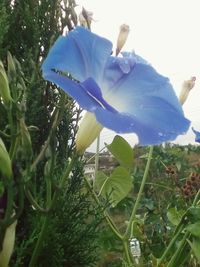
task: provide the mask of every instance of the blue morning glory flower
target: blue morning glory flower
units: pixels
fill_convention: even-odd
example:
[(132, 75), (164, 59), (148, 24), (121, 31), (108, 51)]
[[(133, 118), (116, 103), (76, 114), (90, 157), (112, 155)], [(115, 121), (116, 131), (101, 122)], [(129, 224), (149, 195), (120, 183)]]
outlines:
[(196, 142), (200, 143), (200, 132), (195, 130), (193, 127), (192, 130), (194, 132), (195, 136), (195, 142)]
[(137, 133), (140, 145), (158, 144), (166, 141), (173, 140), (180, 134), (184, 134), (188, 129), (190, 122), (185, 118), (180, 104), (168, 79), (156, 72), (156, 70), (142, 58), (134, 53), (123, 52), (120, 57), (112, 56), (112, 43), (108, 40), (97, 35), (82, 27), (77, 27), (65, 36), (60, 36), (51, 49), (42, 66), (43, 75), (44, 79), (54, 83), (60, 87), (68, 94), (77, 101), (80, 106), (87, 111), (85, 125), (80, 126), (81, 135), (89, 136), (89, 132), (94, 135), (92, 142), (104, 126), (118, 133)]

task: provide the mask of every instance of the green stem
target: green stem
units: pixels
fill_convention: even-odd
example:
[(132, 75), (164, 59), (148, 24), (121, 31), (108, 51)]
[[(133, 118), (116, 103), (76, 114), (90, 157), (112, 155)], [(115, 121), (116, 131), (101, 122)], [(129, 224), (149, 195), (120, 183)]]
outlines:
[(32, 255), (31, 258), (29, 265), (29, 267), (36, 267), (37, 262), (42, 246), (44, 238), (45, 238), (47, 226), (48, 224), (48, 217), (46, 216), (45, 215), (41, 231), (35, 247)]
[(13, 191), (13, 184), (12, 180), (9, 180), (7, 186), (7, 203), (5, 215), (5, 222), (11, 218), (12, 217), (13, 209), (13, 196), (14, 198)]
[(148, 158), (144, 173), (141, 185), (136, 199), (135, 205), (134, 205), (132, 213), (126, 231), (124, 235), (124, 238), (128, 238), (129, 236), (130, 231), (132, 224), (132, 223), (135, 218), (136, 213), (141, 199), (144, 187), (146, 183), (147, 178), (150, 166), (150, 163), (152, 158), (153, 150), (153, 146), (151, 146), (149, 151)]
[[(93, 159), (96, 157), (96, 153), (85, 162), (88, 163)], [(105, 146), (99, 150), (99, 153), (105, 149)]]
[[(168, 267), (173, 267), (173, 265), (176, 259), (180, 254), (184, 247), (186, 243), (187, 238), (191, 235), (190, 234), (186, 229), (186, 231), (182, 239), (179, 244), (178, 248), (174, 254), (171, 258), (167, 266)], [(200, 194), (200, 190), (199, 190), (196, 195), (193, 202), (192, 206), (195, 206), (198, 200)]]
[(26, 197), (27, 197), (31, 205), (37, 210), (42, 213), (44, 213), (44, 214), (49, 212), (49, 209), (42, 208), (37, 202), (32, 195), (28, 188), (25, 186), (24, 190), (25, 190)]
[(122, 240), (122, 236), (119, 232), (118, 228), (117, 227), (111, 218), (109, 214), (105, 211), (104, 212), (104, 216), (109, 226), (113, 232), (118, 238), (118, 239)]
[(163, 254), (159, 260), (158, 259), (157, 267), (161, 266), (162, 263), (165, 258), (175, 243), (180, 233), (181, 233), (183, 229), (183, 225), (181, 225), (178, 230), (174, 236), (171, 240)]
[[(109, 226), (115, 235), (121, 240), (122, 240), (122, 236), (119, 231), (117, 227), (110, 216), (107, 211), (104, 211), (104, 217), (106, 220)], [(90, 183), (86, 177), (84, 175), (84, 179), (89, 190), (93, 198), (97, 204), (103, 208), (97, 195), (94, 191), (91, 184)]]
[(97, 138), (97, 145), (96, 149), (95, 162), (95, 178), (96, 176), (98, 171), (99, 165), (99, 160), (100, 150), (99, 152), (100, 144), (100, 133)]
[(52, 125), (51, 131), (46, 141), (37, 157), (32, 164), (30, 169), (31, 169), (32, 172), (36, 167), (38, 163), (42, 160), (49, 145), (53, 134), (59, 122), (58, 123), (59, 111), (57, 111), (57, 113), (55, 115), (54, 121)]
[[(101, 196), (103, 190), (106, 184), (109, 179), (109, 177), (107, 177), (103, 183), (99, 191), (98, 196), (98, 197)], [(96, 177), (96, 176), (95, 175), (95, 177)]]
[(60, 191), (64, 186), (67, 179), (68, 178), (71, 171), (74, 165), (75, 160), (79, 157), (75, 154), (72, 158), (68, 165), (66, 170), (61, 178), (60, 182), (57, 189), (56, 189), (52, 198), (51, 205), (50, 204), (50, 209), (53, 209), (55, 206), (58, 195), (58, 194)]
[(0, 130), (0, 136), (5, 137), (3, 138), (8, 138), (8, 140), (11, 136), (7, 134)]
[(130, 267), (134, 266), (133, 263), (133, 262), (130, 255), (128, 244), (127, 240), (123, 240), (123, 246), (125, 257), (126, 262), (128, 263), (128, 267)]
[(30, 170), (33, 171), (36, 167), (38, 163), (42, 160), (45, 155), (45, 153), (49, 145), (53, 135), (54, 134), (59, 123), (62, 117), (64, 110), (65, 97), (62, 97), (59, 104), (60, 107), (54, 110), (54, 112), (52, 116), (53, 120), (53, 121), (50, 133), (40, 152), (32, 164)]
[(47, 191), (46, 195), (47, 207), (48, 205), (48, 208), (51, 203), (52, 189), (52, 185), (50, 177), (46, 177), (46, 185)]
[(9, 124), (10, 129), (11, 143), (9, 151), (10, 159), (12, 160), (14, 157), (16, 149), (16, 142), (17, 138), (15, 132), (15, 126), (13, 121), (12, 110), (12, 104), (10, 104), (8, 108), (8, 113), (7, 111)]
[(75, 153), (72, 157), (72, 158), (68, 165), (66, 170), (61, 178), (60, 182), (58, 186), (57, 190), (55, 190), (54, 195), (53, 195), (50, 207), (50, 209), (53, 209), (55, 206), (58, 195), (58, 194), (63, 187), (64, 187), (65, 183), (66, 182), (68, 177), (69, 177), (70, 172), (71, 172), (74, 165), (74, 163), (78, 157), (77, 153), (76, 155)]
[(197, 204), (199, 196), (200, 196), (200, 189), (199, 189), (195, 197), (192, 205), (195, 206)]
[(178, 248), (174, 254), (171, 258), (169, 262), (166, 267), (174, 267), (172, 266), (177, 267), (173, 265), (175, 264), (174, 263), (176, 259), (177, 259), (185, 245), (186, 241), (190, 234), (187, 230), (183, 237), (178, 247)]

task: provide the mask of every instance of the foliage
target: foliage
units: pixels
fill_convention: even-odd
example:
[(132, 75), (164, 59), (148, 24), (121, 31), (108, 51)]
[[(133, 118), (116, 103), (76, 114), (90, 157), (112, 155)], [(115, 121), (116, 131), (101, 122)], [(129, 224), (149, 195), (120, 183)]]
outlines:
[[(54, 85), (44, 81), (40, 70), (41, 64), (52, 43), (58, 35), (62, 33), (64, 28), (69, 31), (77, 23), (74, 8), (76, 4), (73, 0), (66, 1), (38, 0), (6, 1), (0, 2), (0, 57), (5, 67), (5, 74), (8, 80), (12, 100), (7, 106), (1, 96), (0, 103), (0, 133), (12, 163), (13, 180), (9, 182), (1, 175), (2, 198), (8, 200), (1, 203), (1, 216), (5, 216), (0, 225), (0, 244), (2, 244), (6, 227), (15, 220), (18, 220), (16, 232), (16, 247), (13, 255), (12, 266), (36, 266), (38, 256), (42, 266), (91, 266), (96, 260), (96, 242), (97, 236), (96, 232), (99, 222), (98, 209), (94, 209), (87, 194), (82, 194), (83, 186), (81, 180), (83, 167), (80, 161), (74, 159), (73, 169), (77, 170), (67, 188), (65, 181), (69, 174), (77, 127), (80, 115), (80, 111), (72, 100), (68, 97)], [(37, 241), (40, 235), (43, 235), (44, 246), (37, 249)], [(13, 218), (13, 208), (16, 212)]]
[[(120, 166), (116, 168), (115, 169), (112, 174), (108, 177), (102, 172), (98, 172), (95, 181), (95, 185), (100, 194), (106, 198), (108, 198), (110, 203), (113, 207), (117, 205), (118, 201), (119, 202), (128, 194), (132, 187), (132, 182), (131, 177), (126, 169)], [(123, 181), (123, 185), (122, 183), (121, 181)]]
[[(199, 222), (199, 207), (195, 199), (195, 195), (198, 200), (198, 190), (200, 189), (199, 168), (199, 157), (200, 151), (198, 146), (183, 146), (167, 144), (164, 146), (159, 146), (155, 147), (148, 179), (138, 209), (137, 214), (132, 222), (132, 237), (139, 239), (142, 252), (140, 262), (143, 266), (160, 266), (159, 259), (163, 255), (174, 236), (178, 232), (176, 241), (163, 259), (167, 266), (198, 266), (199, 248), (199, 236), (198, 232)], [(115, 208), (110, 208), (110, 214), (122, 234), (125, 230), (135, 203), (142, 180), (146, 162), (147, 154), (147, 148), (141, 147), (135, 147), (134, 152), (135, 157), (132, 171), (134, 187), (128, 195), (117, 204)], [(104, 245), (108, 237), (110, 246), (105, 258), (106, 263), (106, 257), (110, 252), (114, 253), (111, 262), (115, 260), (118, 256), (119, 252), (123, 250), (122, 244), (114, 235), (111, 239), (104, 230)], [(185, 190), (185, 186), (191, 185), (192, 191), (191, 195)], [(123, 179), (121, 179), (121, 186), (123, 186)], [(179, 246), (183, 249), (179, 251)], [(120, 257), (117, 262), (121, 262)], [(110, 266), (109, 263), (105, 266)]]
[[(83, 193), (82, 174), (82, 164), (80, 161), (76, 166), (75, 171), (70, 179), (69, 183), (63, 191), (62, 191), (55, 208), (48, 217), (48, 223), (46, 229), (48, 234), (46, 238), (38, 260), (38, 266), (53, 266), (51, 267), (72, 266), (93, 266), (99, 256), (98, 253), (97, 243), (99, 234), (98, 230), (100, 222), (102, 221), (98, 208), (94, 207), (94, 206), (88, 197), (88, 192)], [(19, 234), (21, 238), (17, 240), (17, 248), (13, 257), (11, 266), (19, 267), (28, 265), (35, 243), (40, 231), (44, 218), (33, 210), (27, 214), (28, 226), (20, 224)]]

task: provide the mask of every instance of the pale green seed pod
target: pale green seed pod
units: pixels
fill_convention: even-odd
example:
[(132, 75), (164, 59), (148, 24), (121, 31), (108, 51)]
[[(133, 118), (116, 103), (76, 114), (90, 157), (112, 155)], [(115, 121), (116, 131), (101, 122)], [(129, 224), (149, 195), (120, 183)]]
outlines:
[(44, 167), (44, 174), (45, 176), (49, 176), (51, 172), (51, 164), (50, 160), (48, 161), (47, 161)]
[(9, 178), (11, 178), (12, 174), (12, 167), (11, 160), (4, 144), (1, 138), (0, 139), (0, 172), (5, 176)]
[(20, 128), (21, 134), (22, 146), (25, 152), (27, 157), (31, 157), (32, 153), (32, 144), (30, 134), (26, 125), (23, 118), (21, 119), (20, 120)]
[(10, 93), (9, 85), (7, 75), (5, 71), (4, 67), (1, 61), (0, 62), (0, 95), (2, 98), (4, 103), (7, 104), (12, 100)]
[(9, 51), (7, 54), (8, 71), (8, 76), (10, 80), (16, 77), (16, 69), (14, 61), (12, 56)]
[(0, 267), (8, 267), (9, 262), (13, 251), (15, 239), (15, 233), (17, 221), (16, 221), (6, 229), (5, 236), (3, 242), (3, 247), (1, 252), (0, 250)]

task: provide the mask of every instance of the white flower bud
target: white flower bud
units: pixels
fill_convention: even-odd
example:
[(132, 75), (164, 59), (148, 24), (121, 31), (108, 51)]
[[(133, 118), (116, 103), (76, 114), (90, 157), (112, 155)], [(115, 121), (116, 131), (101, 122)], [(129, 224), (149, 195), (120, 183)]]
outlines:
[(130, 30), (128, 25), (124, 24), (123, 23), (120, 27), (120, 30), (117, 41), (116, 56), (119, 54), (126, 41), (128, 37), (128, 35)]
[(14, 222), (14, 223), (9, 226), (6, 230), (3, 242), (3, 247), (1, 252), (0, 250), (0, 267), (8, 267), (9, 262), (13, 251), (15, 239), (15, 232), (17, 221)]
[(7, 104), (12, 100), (10, 93), (9, 85), (7, 75), (4, 68), (3, 64), (0, 60), (0, 97), (2, 97), (4, 103)]
[(87, 11), (86, 9), (82, 8), (82, 10), (80, 14), (79, 15), (79, 21), (80, 25), (86, 28), (90, 29), (92, 20), (93, 20), (92, 15), (93, 17), (93, 12)]
[(0, 172), (8, 178), (11, 178), (12, 174), (12, 167), (11, 160), (4, 144), (1, 138), (0, 139)]
[(98, 136), (103, 128), (103, 126), (96, 121), (95, 115), (89, 112), (87, 112), (83, 118), (83, 119), (80, 124), (77, 134), (76, 143), (76, 149), (78, 154), (83, 154), (87, 147), (88, 148)]
[(194, 86), (195, 85), (196, 77), (191, 77), (191, 79), (189, 80), (184, 81), (182, 85), (182, 89), (179, 96), (179, 100), (182, 105), (184, 104), (188, 97), (189, 93)]

